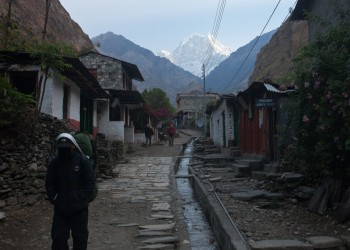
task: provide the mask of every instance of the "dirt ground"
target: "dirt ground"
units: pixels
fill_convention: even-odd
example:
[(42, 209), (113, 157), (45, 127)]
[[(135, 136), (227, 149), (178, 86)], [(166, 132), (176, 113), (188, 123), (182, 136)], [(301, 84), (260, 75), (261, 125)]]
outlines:
[(220, 193), (219, 196), (225, 206), (227, 211), (240, 230), (247, 242), (274, 239), (282, 239), (306, 241), (307, 238), (314, 236), (323, 236), (342, 237), (350, 239), (350, 222), (340, 223), (337, 222), (332, 212), (328, 212), (324, 215), (309, 212), (307, 208), (307, 203), (302, 202), (298, 202), (288, 199), (280, 201), (276, 204), (272, 204), (264, 199), (258, 199), (251, 201), (241, 201), (231, 198), (229, 194)]
[[(279, 203), (277, 208), (271, 209), (262, 209), (255, 203), (234, 200), (227, 194), (220, 194), (220, 197), (225, 205), (227, 210), (248, 242), (265, 239), (304, 239), (311, 236), (338, 236), (345, 235), (350, 237), (350, 223), (337, 224), (331, 214), (322, 216), (308, 212), (305, 204), (296, 204), (288, 200)], [(117, 218), (126, 221), (135, 221), (135, 215), (146, 213), (148, 208), (142, 204), (134, 205), (130, 210), (130, 205), (120, 202), (113, 202), (109, 199), (110, 195), (107, 191), (100, 193), (97, 199), (91, 204), (89, 226), (90, 231), (89, 244), (96, 246), (92, 250), (121, 249), (136, 249), (138, 244), (134, 231), (126, 227), (112, 230), (111, 226)], [(0, 221), (0, 249), (13, 250), (25, 250), (50, 249), (51, 242), (50, 233), (52, 214), (52, 207), (45, 199), (33, 206), (16, 210), (6, 211), (6, 219)], [(176, 148), (156, 146), (150, 148), (140, 147), (136, 148), (134, 152), (127, 154), (127, 157), (168, 156), (174, 156), (179, 152), (181, 145)], [(127, 238), (133, 238), (136, 242), (126, 242)], [(183, 229), (179, 228), (180, 234)]]

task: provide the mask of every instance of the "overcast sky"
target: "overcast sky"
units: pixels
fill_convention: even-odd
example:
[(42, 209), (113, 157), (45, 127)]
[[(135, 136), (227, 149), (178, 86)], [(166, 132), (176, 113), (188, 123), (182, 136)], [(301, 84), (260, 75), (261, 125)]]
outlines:
[[(185, 39), (195, 33), (206, 35), (212, 32), (219, 3), (225, 1), (211, 0), (59, 0), (73, 20), (78, 23), (84, 32), (91, 38), (110, 31), (122, 36), (138, 45), (156, 53), (163, 49), (171, 52)], [(296, 0), (227, 0), (217, 35), (217, 40), (222, 44), (235, 50), (251, 41), (261, 33), (276, 6), (280, 2), (264, 32), (268, 32), (280, 26), (287, 16), (290, 8), (294, 7)]]

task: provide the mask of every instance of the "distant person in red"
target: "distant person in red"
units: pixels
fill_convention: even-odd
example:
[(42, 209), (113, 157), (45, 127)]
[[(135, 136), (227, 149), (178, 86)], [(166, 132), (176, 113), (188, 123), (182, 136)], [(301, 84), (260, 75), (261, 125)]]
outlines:
[(170, 125), (167, 130), (167, 134), (169, 138), (169, 146), (173, 146), (174, 138), (174, 137), (176, 133), (176, 131), (173, 125), (174, 124), (170, 124)]

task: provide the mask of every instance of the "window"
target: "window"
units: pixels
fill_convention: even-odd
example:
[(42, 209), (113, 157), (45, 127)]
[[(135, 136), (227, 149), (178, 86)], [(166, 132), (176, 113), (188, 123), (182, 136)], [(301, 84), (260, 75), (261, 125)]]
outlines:
[(10, 73), (10, 81), (15, 88), (20, 92), (25, 94), (32, 95), (34, 99), (37, 95), (36, 91), (37, 85), (36, 87), (37, 81), (38, 71), (15, 71)]

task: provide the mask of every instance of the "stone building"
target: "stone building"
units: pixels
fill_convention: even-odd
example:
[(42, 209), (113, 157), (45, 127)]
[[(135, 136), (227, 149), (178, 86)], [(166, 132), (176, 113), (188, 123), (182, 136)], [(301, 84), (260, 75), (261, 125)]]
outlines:
[(133, 144), (135, 140), (133, 121), (130, 115), (131, 110), (142, 107), (144, 101), (141, 95), (136, 89), (133, 84), (133, 80), (144, 81), (144, 80), (137, 66), (133, 64), (108, 56), (92, 51), (82, 55), (79, 57), (82, 62), (98, 80), (103, 89), (107, 91), (111, 97), (110, 100), (98, 102), (98, 125), (100, 133), (104, 135), (108, 140), (115, 141), (120, 141), (129, 144)]

